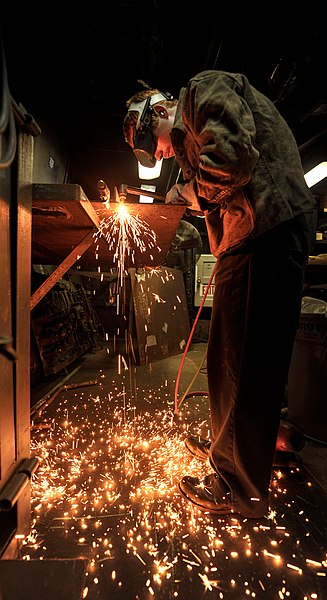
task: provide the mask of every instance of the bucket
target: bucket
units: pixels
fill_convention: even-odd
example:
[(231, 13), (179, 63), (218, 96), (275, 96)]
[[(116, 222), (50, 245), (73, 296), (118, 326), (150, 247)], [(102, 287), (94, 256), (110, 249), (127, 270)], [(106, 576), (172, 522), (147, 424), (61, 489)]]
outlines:
[[(302, 311), (295, 340), (288, 377), (287, 401), (288, 405), (288, 420), (305, 434), (319, 441), (327, 442), (327, 309), (326, 302), (313, 299), (311, 305), (307, 297), (302, 300), (307, 313)], [(310, 308), (315, 311), (310, 313)]]

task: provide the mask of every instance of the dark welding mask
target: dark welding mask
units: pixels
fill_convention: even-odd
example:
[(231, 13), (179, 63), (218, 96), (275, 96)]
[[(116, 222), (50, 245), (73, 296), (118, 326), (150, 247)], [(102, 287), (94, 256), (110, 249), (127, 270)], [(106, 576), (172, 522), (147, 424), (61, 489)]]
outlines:
[(135, 133), (133, 151), (138, 161), (145, 167), (151, 168), (155, 166), (156, 162), (155, 156), (156, 146), (156, 140), (153, 132), (151, 128), (151, 120), (152, 110), (150, 102), (151, 102), (151, 97), (147, 97), (143, 110), (139, 120), (138, 127)]
[(173, 98), (171, 94), (161, 92), (148, 97), (145, 101), (131, 103), (128, 110), (131, 111), (138, 111), (140, 115), (136, 125), (136, 128), (133, 139), (133, 151), (137, 159), (144, 167), (151, 168), (155, 166), (156, 162), (155, 155), (157, 144), (156, 138), (151, 126), (152, 114), (153, 111), (152, 106), (161, 100)]

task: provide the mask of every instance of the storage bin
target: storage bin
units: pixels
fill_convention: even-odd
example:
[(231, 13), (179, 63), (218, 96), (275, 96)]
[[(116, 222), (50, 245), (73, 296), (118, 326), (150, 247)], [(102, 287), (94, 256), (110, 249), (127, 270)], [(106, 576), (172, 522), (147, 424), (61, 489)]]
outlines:
[(311, 309), (316, 311), (310, 313), (310, 298), (306, 297), (302, 303), (302, 310), (299, 323), (293, 350), (288, 379), (287, 399), (288, 403), (288, 420), (295, 425), (305, 434), (323, 442), (327, 442), (327, 321), (326, 302), (312, 298)]

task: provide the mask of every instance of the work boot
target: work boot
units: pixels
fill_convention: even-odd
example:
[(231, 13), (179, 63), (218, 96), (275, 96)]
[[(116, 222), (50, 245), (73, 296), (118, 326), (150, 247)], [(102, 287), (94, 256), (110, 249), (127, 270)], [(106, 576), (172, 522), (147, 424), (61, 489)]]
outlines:
[(230, 491), (226, 491), (219, 477), (215, 472), (206, 476), (202, 481), (198, 478), (189, 476), (184, 476), (179, 483), (179, 489), (183, 496), (201, 511), (216, 514), (227, 514), (237, 512), (232, 504)]
[[(209, 440), (196, 436), (190, 435), (185, 441), (185, 445), (186, 447), (192, 455), (200, 460), (205, 461), (209, 460), (209, 452), (211, 444)], [(274, 455), (273, 462), (273, 466), (289, 466), (287, 467), (297, 466), (301, 463), (293, 452), (287, 452), (282, 450), (278, 450), (276, 444), (276, 449)]]
[(233, 514), (242, 516), (246, 518), (251, 518), (260, 519), (265, 516), (267, 511), (263, 512), (258, 505), (255, 512), (251, 510), (249, 514), (241, 513), (232, 500), (231, 492), (227, 486), (217, 473), (211, 473), (202, 480), (198, 478), (190, 476), (184, 476), (179, 483), (179, 490), (186, 500), (201, 511), (212, 514), (220, 515)]
[(201, 460), (205, 461), (209, 459), (209, 451), (211, 444), (209, 440), (196, 436), (191, 435), (185, 440), (185, 444), (190, 453), (197, 458)]

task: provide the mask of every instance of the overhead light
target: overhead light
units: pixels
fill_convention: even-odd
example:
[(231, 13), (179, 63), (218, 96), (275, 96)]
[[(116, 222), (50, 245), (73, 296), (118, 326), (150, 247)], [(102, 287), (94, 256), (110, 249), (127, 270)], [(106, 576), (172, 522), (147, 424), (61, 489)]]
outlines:
[(304, 175), (305, 180), (309, 188), (310, 188), (320, 181), (326, 177), (327, 177), (327, 161), (325, 161), (320, 163), (313, 168)]
[(156, 161), (156, 163), (153, 168), (152, 166), (151, 168), (145, 167), (139, 162), (138, 163), (138, 173), (139, 179), (146, 180), (150, 180), (155, 179), (159, 177), (161, 173), (162, 163), (162, 158), (160, 161)]

